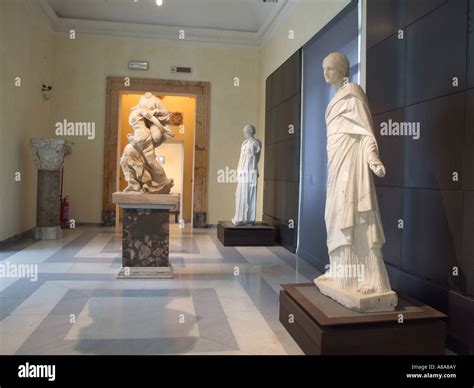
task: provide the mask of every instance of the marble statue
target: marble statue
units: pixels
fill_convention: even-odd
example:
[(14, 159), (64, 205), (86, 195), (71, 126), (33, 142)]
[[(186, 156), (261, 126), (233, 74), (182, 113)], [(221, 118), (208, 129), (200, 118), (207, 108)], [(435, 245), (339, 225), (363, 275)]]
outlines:
[(397, 303), (397, 296), (391, 289), (381, 250), (385, 240), (375, 189), (371, 172), (380, 178), (385, 176), (385, 168), (379, 157), (377, 142), (373, 130), (373, 125), (366, 95), (359, 85), (348, 82), (350, 65), (346, 56), (341, 53), (331, 53), (324, 59), (323, 66), (325, 81), (333, 87), (335, 93), (326, 110), (328, 167), (328, 175), (325, 217), (327, 233), (327, 243), (330, 260), (329, 271), (314, 281), (322, 293), (334, 299), (345, 306), (362, 312), (385, 311), (393, 311)]
[(164, 142), (175, 136), (170, 126), (170, 114), (160, 99), (152, 94), (147, 92), (140, 100), (137, 106), (133, 107), (129, 118), (129, 122), (135, 133), (128, 135), (129, 144), (126, 145), (120, 163), (128, 185), (123, 192), (131, 192), (161, 194), (168, 194), (174, 184), (173, 179), (168, 178), (163, 168), (156, 158), (155, 149)]
[(240, 158), (237, 170), (236, 208), (235, 214), (231, 222), (236, 226), (253, 224), (256, 219), (256, 203), (258, 172), (258, 164), (262, 147), (261, 142), (255, 138), (256, 128), (252, 125), (247, 125), (244, 129), (244, 135), (245, 139), (242, 144)]

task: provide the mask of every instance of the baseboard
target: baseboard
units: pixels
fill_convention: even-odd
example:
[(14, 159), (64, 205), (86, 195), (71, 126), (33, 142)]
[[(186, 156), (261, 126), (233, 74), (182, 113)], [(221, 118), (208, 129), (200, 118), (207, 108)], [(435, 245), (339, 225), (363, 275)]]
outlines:
[(0, 241), (0, 249), (5, 249), (7, 246), (19, 241), (23, 239), (29, 239), (33, 237), (34, 228), (30, 228), (30, 229), (6, 239), (2, 241)]

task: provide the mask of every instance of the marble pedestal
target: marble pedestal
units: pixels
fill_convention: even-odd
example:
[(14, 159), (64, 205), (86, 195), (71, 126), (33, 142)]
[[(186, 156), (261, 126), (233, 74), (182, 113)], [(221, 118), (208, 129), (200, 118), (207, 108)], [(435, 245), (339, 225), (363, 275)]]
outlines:
[(37, 240), (50, 240), (59, 239), (63, 236), (60, 224), (60, 173), (63, 166), (65, 157), (72, 153), (72, 143), (68, 141), (59, 139), (32, 139), (29, 146), (34, 158), (35, 163), (38, 170), (37, 193), (37, 208), (36, 227), (34, 230), (34, 238)]
[(122, 233), (122, 267), (118, 275), (119, 279), (173, 278), (173, 270), (169, 260), (169, 211), (179, 203), (179, 194), (149, 194), (116, 192), (112, 196), (113, 203), (118, 204), (124, 211)]
[(314, 283), (322, 294), (331, 298), (349, 309), (360, 312), (367, 313), (394, 311), (398, 302), (397, 294), (393, 291), (389, 291), (384, 293), (376, 293), (364, 294), (357, 291), (350, 291), (339, 288), (332, 279), (323, 279), (315, 278)]

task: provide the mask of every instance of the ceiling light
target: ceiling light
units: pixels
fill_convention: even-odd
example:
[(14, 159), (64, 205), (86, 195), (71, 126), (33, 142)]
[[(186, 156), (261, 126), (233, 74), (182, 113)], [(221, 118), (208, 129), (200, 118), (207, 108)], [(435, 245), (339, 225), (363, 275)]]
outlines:
[(158, 6), (162, 6), (163, 4), (163, 0), (156, 0), (156, 5)]

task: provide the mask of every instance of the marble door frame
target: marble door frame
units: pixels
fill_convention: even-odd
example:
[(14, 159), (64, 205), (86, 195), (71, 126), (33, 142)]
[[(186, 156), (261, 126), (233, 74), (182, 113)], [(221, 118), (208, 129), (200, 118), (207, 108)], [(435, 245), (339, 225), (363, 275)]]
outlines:
[(157, 95), (175, 94), (192, 95), (196, 97), (196, 118), (194, 164), (193, 191), (193, 227), (205, 227), (207, 223), (208, 191), (208, 171), (209, 167), (208, 158), (209, 136), (210, 98), (210, 82), (149, 79), (145, 78), (128, 78), (130, 86), (125, 86), (125, 77), (107, 77), (106, 102), (106, 117), (104, 151), (103, 203), (102, 210), (102, 222), (104, 226), (115, 226), (116, 207), (112, 202), (112, 195), (117, 189), (116, 184), (117, 180), (119, 120), (120, 100), (121, 92), (151, 92)]

